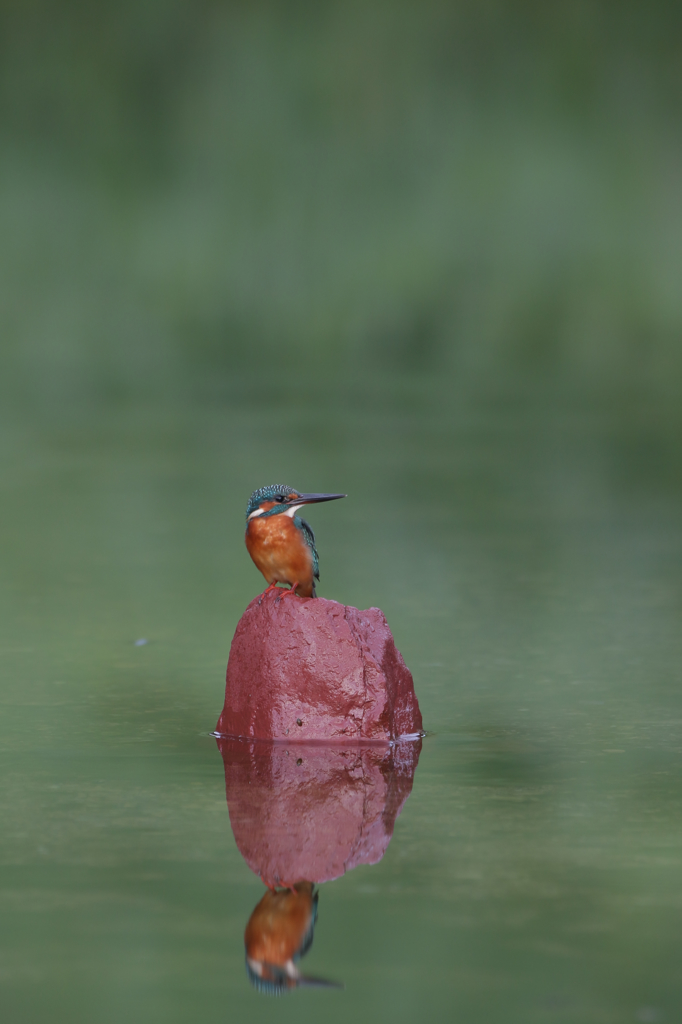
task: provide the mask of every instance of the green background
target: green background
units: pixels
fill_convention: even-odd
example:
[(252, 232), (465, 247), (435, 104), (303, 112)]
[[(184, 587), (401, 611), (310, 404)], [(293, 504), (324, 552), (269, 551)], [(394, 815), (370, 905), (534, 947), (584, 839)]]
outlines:
[[(0, 25), (0, 995), (6, 1024), (340, 1019), (577, 1022), (677, 1021), (682, 1011), (681, 930), (682, 287), (682, 11), (676, 3), (402, 2), (1, 2)], [(276, 1002), (252, 991), (244, 974), (242, 929), (263, 888), (241, 859), (230, 833), (221, 760), (209, 735), (220, 711), (229, 641), (244, 606), (264, 585), (243, 547), (243, 514), (250, 491), (271, 481), (350, 496), (310, 512), (320, 551), (322, 596), (383, 609), (414, 677), (428, 735), (413, 788), (384, 861), (322, 887), (317, 935), (305, 971), (345, 981), (344, 993), (301, 991)]]

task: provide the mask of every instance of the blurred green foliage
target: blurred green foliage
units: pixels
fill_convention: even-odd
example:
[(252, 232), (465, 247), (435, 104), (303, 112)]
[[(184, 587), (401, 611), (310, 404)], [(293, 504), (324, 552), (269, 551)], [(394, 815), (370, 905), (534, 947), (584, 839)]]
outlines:
[(349, 498), (310, 515), (319, 539), (323, 595), (362, 607), (381, 604), (413, 673), (428, 730), (413, 792), (385, 860), (326, 887), (310, 972), (347, 981), (343, 999), (278, 1003), (280, 1022), (319, 1007), (326, 1020), (442, 1020), (614, 1022), (679, 1019), (680, 759), (682, 388), (682, 6), (665, 0), (464, 0), (317, 0), (98, 0), (0, 0), (0, 768), (0, 975), (4, 1023), (180, 1021), (271, 1020), (273, 1009), (249, 990), (243, 971), (242, 928), (262, 890), (231, 843), (220, 761), (206, 734), (219, 715), (229, 638), (246, 602), (264, 586), (243, 545), (244, 509), (250, 490), (279, 478), (307, 490), (348, 491)]
[(379, 379), (387, 373), (424, 374), (450, 380), (460, 398), (498, 388), (616, 403), (627, 417), (635, 406), (648, 409), (666, 433), (679, 431), (682, 372), (682, 205), (679, 182), (682, 147), (681, 6), (672, 2), (581, 1), (550, 5), (534, 0), (273, 2), (221, 3), (210, 0), (2, 1), (0, 5), (0, 387), (5, 397), (49, 408), (151, 395), (223, 398), (233, 388), (286, 372), (291, 380)]

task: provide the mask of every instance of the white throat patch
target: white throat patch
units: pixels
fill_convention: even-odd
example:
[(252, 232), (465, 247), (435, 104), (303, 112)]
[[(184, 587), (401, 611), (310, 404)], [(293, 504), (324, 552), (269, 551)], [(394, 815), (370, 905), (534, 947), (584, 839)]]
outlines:
[[(300, 504), (298, 505), (294, 505), (289, 508), (282, 514), (292, 518), (293, 518), (297, 512), (304, 505)], [(260, 508), (253, 511), (248, 517), (249, 521), (254, 518), (264, 514), (266, 510)]]

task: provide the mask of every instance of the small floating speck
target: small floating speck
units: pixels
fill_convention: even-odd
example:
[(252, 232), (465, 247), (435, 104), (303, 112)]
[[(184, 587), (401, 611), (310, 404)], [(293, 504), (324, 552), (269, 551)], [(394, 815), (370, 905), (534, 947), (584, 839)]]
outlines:
[(145, 638), (139, 638), (134, 641), (134, 646), (138, 647), (142, 646), (147, 645), (149, 641)]

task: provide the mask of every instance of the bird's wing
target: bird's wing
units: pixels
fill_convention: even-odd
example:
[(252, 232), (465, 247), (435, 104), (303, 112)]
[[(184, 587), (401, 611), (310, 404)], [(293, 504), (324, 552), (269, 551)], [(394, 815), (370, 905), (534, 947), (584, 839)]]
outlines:
[(319, 579), (319, 560), (317, 550), (315, 544), (315, 538), (313, 530), (307, 522), (298, 516), (294, 516), (294, 523), (302, 533), (307, 544), (311, 550), (313, 561), (313, 570), (315, 578)]
[(293, 958), (296, 961), (303, 958), (309, 951), (313, 943), (314, 931), (317, 918), (318, 908), (318, 894), (316, 891), (313, 896), (310, 920), (300, 946)]

